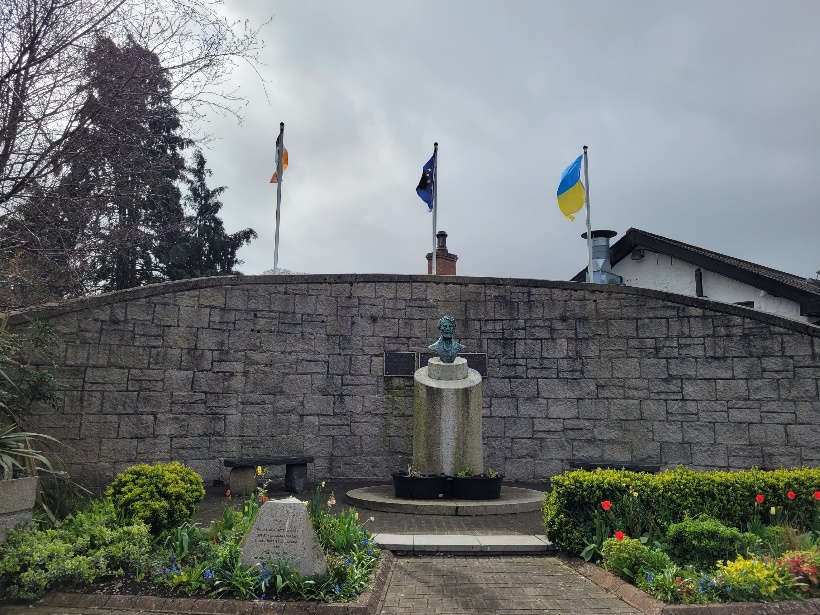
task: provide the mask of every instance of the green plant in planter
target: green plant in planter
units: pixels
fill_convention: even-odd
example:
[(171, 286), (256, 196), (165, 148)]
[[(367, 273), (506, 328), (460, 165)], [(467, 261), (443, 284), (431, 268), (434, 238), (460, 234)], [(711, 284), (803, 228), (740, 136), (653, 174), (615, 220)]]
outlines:
[(35, 515), (42, 522), (57, 523), (57, 516), (53, 511), (59, 511), (64, 508), (66, 498), (75, 498), (88, 491), (70, 481), (67, 473), (56, 469), (55, 464), (58, 460), (44, 450), (49, 443), (59, 444), (58, 440), (50, 436), (26, 430), (24, 419), (32, 403), (44, 402), (55, 409), (57, 401), (56, 382), (51, 372), (32, 363), (42, 363), (49, 358), (56, 341), (53, 331), (49, 326), (35, 322), (19, 332), (9, 332), (7, 325), (8, 317), (0, 315), (0, 480), (39, 476), (39, 481), (36, 498)]
[(33, 445), (38, 440), (57, 442), (54, 438), (41, 434), (21, 431), (15, 423), (0, 431), (0, 480), (7, 480), (27, 476), (35, 476), (38, 468), (52, 471), (51, 463), (40, 450), (35, 449)]
[(50, 327), (34, 322), (24, 334), (12, 333), (7, 330), (7, 316), (0, 319), (0, 479), (6, 480), (26, 476), (35, 476), (39, 467), (52, 472), (52, 465), (42, 451), (36, 449), (33, 444), (38, 441), (58, 442), (54, 438), (26, 431), (20, 427), (21, 421), (20, 417), (33, 402), (44, 401), (56, 406), (56, 386), (53, 375), (49, 371), (35, 369), (31, 364), (32, 355), (48, 349), (54, 342)]
[(457, 476), (461, 478), (467, 477), (473, 475), (473, 471), (471, 467), (467, 467), (457, 473)]

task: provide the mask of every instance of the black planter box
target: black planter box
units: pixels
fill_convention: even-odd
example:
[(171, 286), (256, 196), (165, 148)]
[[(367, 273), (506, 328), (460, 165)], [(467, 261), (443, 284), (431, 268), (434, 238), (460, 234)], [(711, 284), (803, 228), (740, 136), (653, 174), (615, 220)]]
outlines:
[(408, 476), (406, 472), (394, 472), (392, 475), (395, 493), (396, 497), (405, 499), (424, 500), (438, 500), (446, 497), (448, 490), (448, 477), (445, 475), (426, 475), (415, 477)]
[(468, 500), (490, 500), (500, 498), (503, 476), (492, 477), (474, 476), (460, 477), (456, 476), (451, 479), (451, 497), (455, 499)]

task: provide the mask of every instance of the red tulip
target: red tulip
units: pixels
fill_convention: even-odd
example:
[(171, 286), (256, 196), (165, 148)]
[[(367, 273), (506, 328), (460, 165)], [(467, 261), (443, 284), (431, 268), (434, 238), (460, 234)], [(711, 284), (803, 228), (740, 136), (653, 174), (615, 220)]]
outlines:
[(612, 506), (611, 502), (608, 500), (606, 500), (601, 502), (601, 507), (606, 511), (610, 510)]
[(759, 504), (763, 503), (764, 499), (765, 499), (763, 495), (759, 494), (755, 497), (757, 503)]
[(625, 535), (622, 531), (618, 530), (620, 531), (616, 531), (614, 535), (616, 539), (616, 540), (621, 541), (624, 539)]
[(820, 491), (815, 491), (813, 494), (813, 496), (816, 500), (820, 500)]
[(794, 500), (796, 496), (795, 492), (791, 491), (789, 491), (788, 493), (787, 491), (787, 496), (790, 500)]

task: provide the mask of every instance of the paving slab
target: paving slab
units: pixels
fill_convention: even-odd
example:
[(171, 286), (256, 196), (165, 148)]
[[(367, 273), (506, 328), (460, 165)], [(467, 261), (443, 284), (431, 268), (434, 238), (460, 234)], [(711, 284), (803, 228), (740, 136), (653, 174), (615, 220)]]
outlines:
[(487, 552), (497, 554), (551, 554), (555, 552), (554, 546), (545, 537), (537, 535), (492, 535), (488, 536), (478, 535), (404, 534), (375, 534), (374, 539), (382, 548), (401, 553), (432, 553), (455, 554)]
[(422, 553), (455, 552), (459, 553), (480, 551), (480, 544), (476, 536), (464, 535), (422, 535), (414, 535), (413, 553)]

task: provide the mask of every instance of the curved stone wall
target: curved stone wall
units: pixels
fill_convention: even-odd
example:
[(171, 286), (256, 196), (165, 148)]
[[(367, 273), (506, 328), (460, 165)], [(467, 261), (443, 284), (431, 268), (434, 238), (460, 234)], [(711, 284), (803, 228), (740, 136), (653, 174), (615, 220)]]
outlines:
[(385, 478), (409, 461), (412, 450), (413, 378), (384, 378), (383, 351), (422, 351), (437, 338), (436, 322), (443, 313), (457, 318), (457, 338), (472, 351), (489, 353), (483, 404), (485, 466), (502, 471), (512, 480), (542, 479), (565, 470), (573, 459), (644, 462), (705, 468), (736, 468), (817, 465), (820, 460), (820, 328), (734, 306), (644, 289), (532, 280), (382, 275), (221, 277), (166, 283), (43, 307), (12, 316), (12, 326), (32, 317), (51, 324), (59, 334), (58, 372), (63, 390), (59, 411), (37, 407), (29, 427), (58, 437), (68, 448), (63, 455), (80, 483), (103, 486), (119, 471), (133, 463), (175, 459), (191, 464), (207, 480), (226, 478), (223, 458), (272, 454), (311, 454), (317, 459), (309, 474), (315, 478)]

